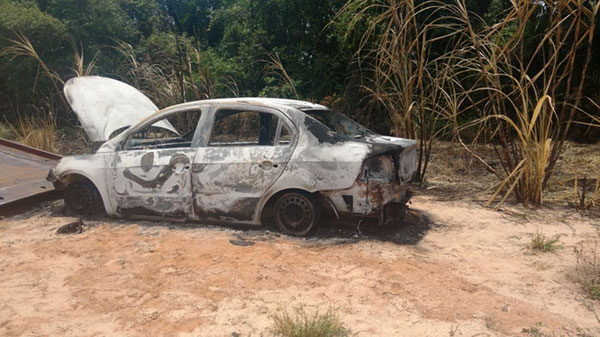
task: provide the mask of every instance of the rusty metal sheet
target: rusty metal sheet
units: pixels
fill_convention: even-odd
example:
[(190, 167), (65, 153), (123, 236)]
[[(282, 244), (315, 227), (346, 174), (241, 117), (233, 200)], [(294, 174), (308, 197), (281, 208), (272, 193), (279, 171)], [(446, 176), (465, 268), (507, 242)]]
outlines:
[(0, 206), (16, 201), (36, 195), (53, 191), (53, 186), (45, 179), (48, 173), (49, 169), (55, 167), (58, 161), (61, 157), (55, 154), (3, 139), (0, 139)]

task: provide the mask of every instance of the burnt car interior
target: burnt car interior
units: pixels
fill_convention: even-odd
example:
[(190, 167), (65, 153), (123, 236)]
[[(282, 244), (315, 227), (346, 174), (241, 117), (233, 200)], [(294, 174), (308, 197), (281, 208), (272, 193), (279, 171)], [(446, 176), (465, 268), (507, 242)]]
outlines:
[[(201, 115), (201, 110), (177, 112), (170, 115), (163, 119), (145, 127), (134, 133), (126, 143), (125, 149), (130, 150), (163, 149), (174, 148), (191, 147), (192, 140)], [(161, 121), (165, 121), (173, 126), (173, 130), (158, 127), (154, 126)]]
[(326, 126), (333, 131), (348, 137), (355, 138), (363, 137), (367, 135), (374, 134), (373, 132), (365, 127), (342, 114), (331, 110), (303, 110), (303, 112), (312, 117)]
[(291, 135), (286, 125), (276, 116), (269, 113), (253, 111), (231, 110), (220, 110), (216, 113), (214, 125), (209, 143), (210, 146), (264, 146), (283, 145), (290, 144)]

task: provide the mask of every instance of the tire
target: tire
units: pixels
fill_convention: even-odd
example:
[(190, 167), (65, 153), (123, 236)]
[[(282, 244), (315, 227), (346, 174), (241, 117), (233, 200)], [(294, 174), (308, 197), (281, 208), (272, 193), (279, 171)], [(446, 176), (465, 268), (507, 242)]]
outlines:
[(280, 197), (275, 204), (274, 215), (276, 225), (282, 233), (295, 236), (305, 236), (310, 232), (318, 221), (320, 214), (318, 206), (315, 202), (314, 198), (309, 194), (294, 192), (287, 192)]
[(87, 216), (92, 214), (99, 210), (101, 205), (101, 198), (95, 186), (89, 180), (77, 180), (68, 185), (64, 193), (64, 200), (67, 213), (68, 213), (80, 216)]

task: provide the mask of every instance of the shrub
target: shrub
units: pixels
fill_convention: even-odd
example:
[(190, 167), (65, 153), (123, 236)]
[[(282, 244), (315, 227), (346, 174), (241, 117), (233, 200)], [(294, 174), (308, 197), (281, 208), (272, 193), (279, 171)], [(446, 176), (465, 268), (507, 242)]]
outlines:
[(589, 248), (584, 247), (583, 245), (575, 249), (576, 259), (576, 265), (575, 280), (591, 298), (596, 300), (600, 299), (600, 263), (598, 255), (598, 245), (600, 242), (597, 238), (594, 242), (593, 247)]
[(543, 252), (552, 252), (561, 247), (559, 243), (560, 237), (564, 234), (559, 234), (549, 237), (545, 236), (538, 228), (535, 235), (533, 235), (530, 244), (530, 249)]
[(344, 327), (336, 313), (331, 309), (321, 315), (318, 311), (313, 314), (308, 313), (300, 306), (292, 315), (286, 311), (270, 316), (274, 322), (274, 332), (276, 336), (287, 337), (339, 337), (350, 336), (351, 331)]

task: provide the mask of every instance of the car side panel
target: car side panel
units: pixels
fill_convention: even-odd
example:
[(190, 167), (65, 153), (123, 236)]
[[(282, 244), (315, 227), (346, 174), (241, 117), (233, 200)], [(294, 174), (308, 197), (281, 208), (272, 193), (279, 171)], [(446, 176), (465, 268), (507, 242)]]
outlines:
[(245, 104), (228, 104), (214, 107), (207, 115), (199, 129), (201, 134), (198, 151), (195, 156), (192, 171), (192, 184), (194, 193), (194, 214), (197, 219), (206, 219), (232, 221), (240, 223), (255, 224), (260, 224), (260, 205), (266, 191), (277, 181), (286, 168), (296, 146), (298, 130), (286, 115), (275, 109), (257, 106), (250, 107), (251, 110), (273, 114), (282, 119), (293, 134), (291, 143), (287, 145), (225, 146), (212, 146), (208, 145), (217, 109), (228, 109), (237, 110), (250, 108)]
[(198, 149), (192, 171), (194, 191), (194, 212), (199, 219), (230, 220), (238, 222), (254, 223), (257, 207), (265, 191), (275, 182), (285, 169), (292, 150), (289, 146), (271, 146), (267, 147), (259, 146), (251, 147), (214, 148), (210, 147)]

